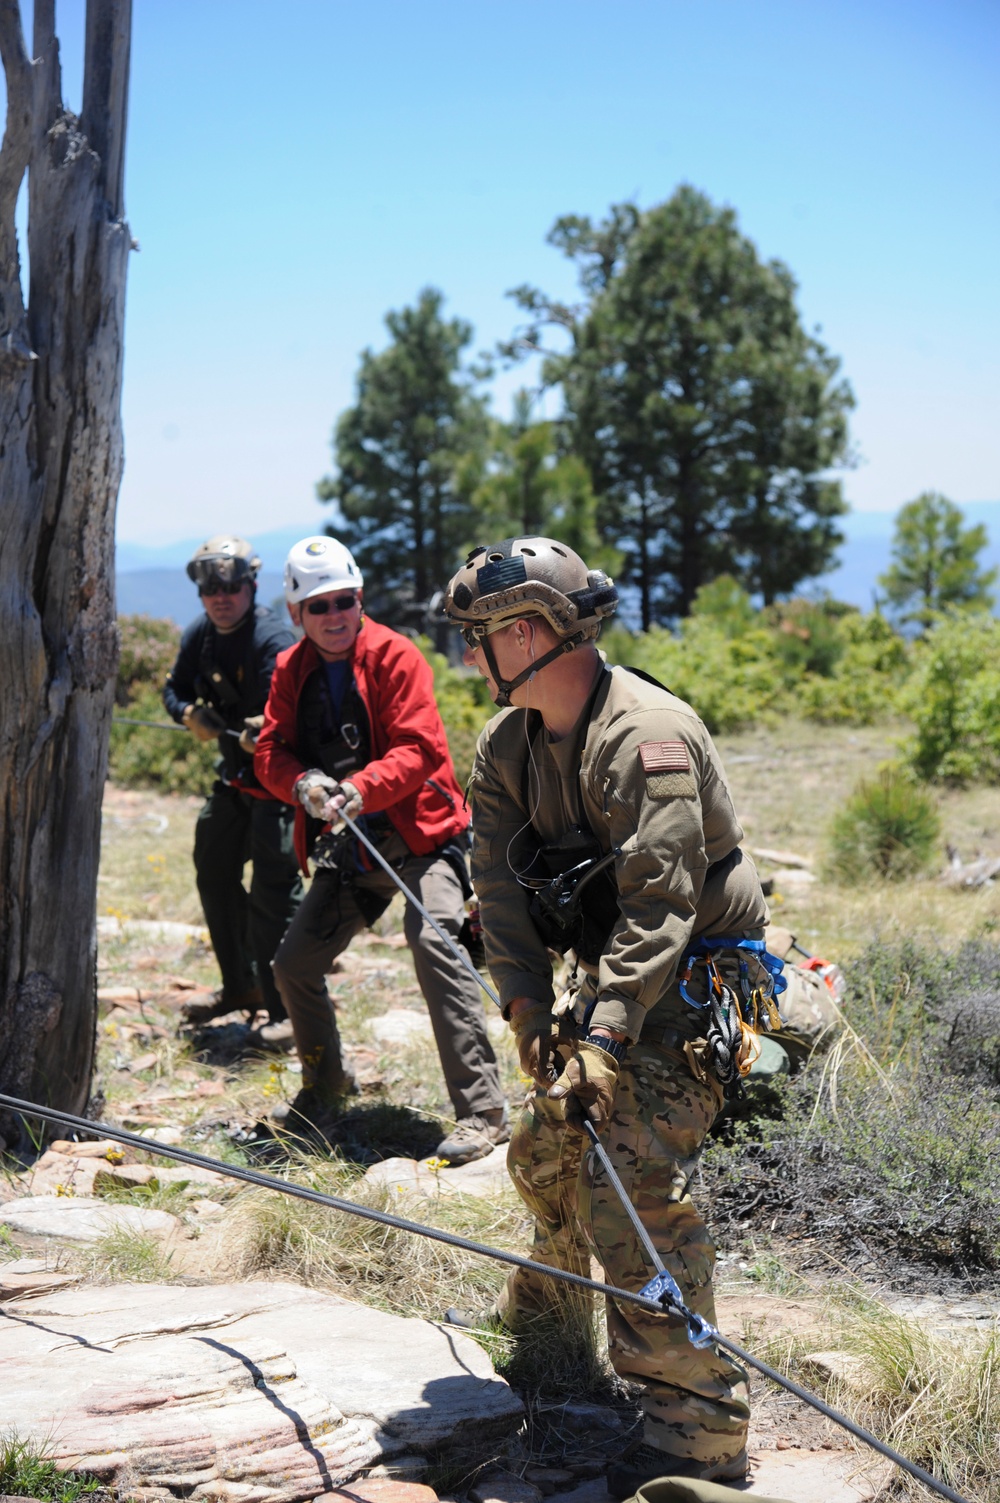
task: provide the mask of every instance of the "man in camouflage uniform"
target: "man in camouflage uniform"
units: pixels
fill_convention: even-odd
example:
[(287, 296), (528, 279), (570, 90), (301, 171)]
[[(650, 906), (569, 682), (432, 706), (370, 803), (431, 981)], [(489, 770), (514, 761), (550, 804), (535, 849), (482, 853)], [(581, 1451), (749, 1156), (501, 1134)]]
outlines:
[[(572, 1119), (585, 1109), (603, 1133), (605, 1147), (688, 1306), (714, 1324), (713, 1243), (688, 1191), (705, 1137), (724, 1100), (704, 1034), (703, 1013), (682, 998), (677, 975), (702, 936), (762, 939), (767, 913), (755, 868), (738, 846), (742, 837), (718, 754), (703, 724), (688, 705), (638, 674), (606, 664), (594, 645), (602, 622), (618, 605), (614, 584), (558, 541), (524, 537), (475, 551), (450, 584), (444, 609), (464, 630), (467, 664), (477, 666), (503, 710), (482, 732), (471, 782), (474, 840), (473, 877), (481, 906), (489, 964), (526, 1073), (536, 1082), (512, 1138), (507, 1164), (535, 1222), (533, 1259), (584, 1274), (596, 1256), (612, 1284), (637, 1290), (653, 1275), (625, 1213)], [(621, 1498), (655, 1475), (737, 1479), (745, 1475), (748, 1398), (745, 1374), (723, 1353), (693, 1348), (682, 1320), (608, 1302), (610, 1360), (622, 1378), (644, 1384), (644, 1438), (632, 1454), (610, 1469), (608, 1486)], [(589, 840), (594, 858), (613, 853), (612, 907), (595, 950), (593, 926), (576, 948), (584, 980), (571, 1018), (556, 1022), (550, 952), (531, 911), (538, 874), (578, 861)], [(509, 1279), (497, 1313), (515, 1333), (532, 1316), (556, 1309), (565, 1296), (559, 1284), (517, 1269)], [(740, 958), (735, 949), (718, 951), (719, 968), (730, 973)]]

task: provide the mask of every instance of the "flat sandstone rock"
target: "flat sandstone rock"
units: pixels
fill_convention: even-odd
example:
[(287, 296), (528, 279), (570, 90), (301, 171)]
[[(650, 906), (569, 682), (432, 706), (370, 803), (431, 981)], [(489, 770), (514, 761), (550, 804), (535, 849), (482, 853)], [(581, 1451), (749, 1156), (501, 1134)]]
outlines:
[(136, 1234), (169, 1235), (181, 1225), (176, 1217), (162, 1210), (110, 1203), (89, 1196), (56, 1196), (23, 1197), (0, 1206), (0, 1222), (23, 1234), (42, 1237), (53, 1237), (71, 1241), (92, 1242), (122, 1230)]
[(250, 1503), (288, 1503), (315, 1498), (396, 1457), (433, 1454), (439, 1459), (474, 1442), (478, 1449), (500, 1442), (523, 1418), (522, 1404), (496, 1374), (482, 1348), (456, 1331), (380, 1312), (333, 1296), (281, 1282), (196, 1287), (120, 1285), (62, 1291), (10, 1308), (0, 1322), (0, 1364), (5, 1376), (5, 1424), (46, 1445), (59, 1465), (91, 1469), (104, 1479), (161, 1496)]
[(458, 1166), (432, 1167), (434, 1161), (420, 1161), (398, 1157), (382, 1160), (370, 1166), (365, 1173), (366, 1181), (382, 1185), (395, 1192), (417, 1194), (432, 1198), (458, 1193), (492, 1199), (512, 1187), (506, 1167), (506, 1147), (495, 1148), (483, 1158)]

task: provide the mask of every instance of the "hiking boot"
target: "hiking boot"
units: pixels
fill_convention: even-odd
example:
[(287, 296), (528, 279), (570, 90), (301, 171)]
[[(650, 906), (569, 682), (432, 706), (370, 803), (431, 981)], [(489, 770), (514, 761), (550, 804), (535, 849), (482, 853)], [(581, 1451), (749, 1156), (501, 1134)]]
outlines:
[(259, 1027), (251, 1029), (248, 1039), (248, 1043), (268, 1052), (277, 1053), (289, 1053), (294, 1051), (295, 1045), (293, 1029), (289, 1018), (276, 1021), (271, 1019)]
[(193, 1000), (183, 1004), (180, 1010), (182, 1023), (193, 1026), (199, 1026), (221, 1016), (240, 1011), (247, 1013), (252, 1017), (264, 1004), (263, 995), (259, 987), (253, 987), (246, 991), (235, 996), (226, 993), (224, 988), (217, 989), (207, 1000)]
[(509, 1141), (511, 1134), (506, 1103), (503, 1107), (479, 1114), (473, 1114), (458, 1120), (454, 1129), (439, 1143), (434, 1156), (453, 1166), (458, 1166), (484, 1157), (491, 1152), (494, 1146)]
[(745, 1448), (734, 1458), (711, 1464), (672, 1455), (640, 1441), (609, 1467), (607, 1475), (607, 1489), (613, 1498), (623, 1500), (632, 1497), (639, 1489), (657, 1478), (679, 1477), (708, 1481), (722, 1480), (731, 1481), (746, 1479), (748, 1469), (748, 1460)]
[(342, 1097), (358, 1094), (358, 1083), (353, 1073), (345, 1068), (342, 1072), (341, 1083), (334, 1088), (302, 1087), (291, 1103), (281, 1103), (271, 1112), (271, 1120), (284, 1134), (309, 1140), (328, 1139), (343, 1115)]

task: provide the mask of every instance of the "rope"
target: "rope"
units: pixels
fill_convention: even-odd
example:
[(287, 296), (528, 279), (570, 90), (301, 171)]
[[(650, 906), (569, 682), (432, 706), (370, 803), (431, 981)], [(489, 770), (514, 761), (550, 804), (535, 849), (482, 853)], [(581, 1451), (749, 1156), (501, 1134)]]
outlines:
[[(233, 1179), (359, 1217), (404, 1232), (420, 1235), (464, 1251), (536, 1273), (659, 1314), (669, 1313), (706, 1329), (715, 1344), (824, 1415), (950, 1503), (969, 1501), (803, 1387), (774, 1370), (695, 1315), (667, 1288), (659, 1297), (623, 1289), (483, 1244), (468, 1238), (302, 1186), (259, 1171), (225, 1163), (180, 1147), (157, 1142), (102, 1122), (96, 1122), (0, 1093), (0, 1105), (23, 1115), (37, 1117), (94, 1136), (100, 1135), (141, 1151), (165, 1157)], [(646, 1290), (658, 1287), (664, 1275), (670, 1280), (643, 1227), (640, 1234), (647, 1252), (660, 1271)], [(591, 1125), (589, 1135), (594, 1143), (597, 1135)], [(623, 1194), (619, 1181), (616, 1188)]]
[[(149, 720), (115, 716), (112, 720), (113, 725), (123, 725), (138, 726), (188, 734), (186, 727), (172, 722), (154, 722)], [(239, 738), (241, 732), (228, 728), (219, 733)]]

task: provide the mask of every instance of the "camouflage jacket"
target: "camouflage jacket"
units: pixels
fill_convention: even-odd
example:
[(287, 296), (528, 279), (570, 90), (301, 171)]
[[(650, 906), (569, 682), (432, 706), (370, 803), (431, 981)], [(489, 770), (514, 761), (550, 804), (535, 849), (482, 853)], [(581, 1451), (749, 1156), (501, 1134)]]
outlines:
[(638, 1038), (648, 1015), (659, 1025), (679, 1025), (692, 1037), (701, 1030), (675, 986), (678, 969), (693, 940), (702, 935), (760, 935), (768, 916), (756, 869), (739, 847), (742, 835), (718, 753), (703, 723), (687, 703), (624, 669), (604, 667), (574, 730), (561, 740), (552, 740), (535, 710), (510, 709), (494, 717), (480, 737), (470, 786), (473, 812), (473, 879), (481, 904), (489, 966), (505, 1006), (519, 995), (549, 1003), (553, 998), (551, 959), (529, 916), (530, 893), (517, 882), (540, 843), (558, 840), (574, 823), (589, 826), (604, 853), (619, 848), (615, 865), (620, 915), (596, 970), (598, 1001), (591, 1020)]

